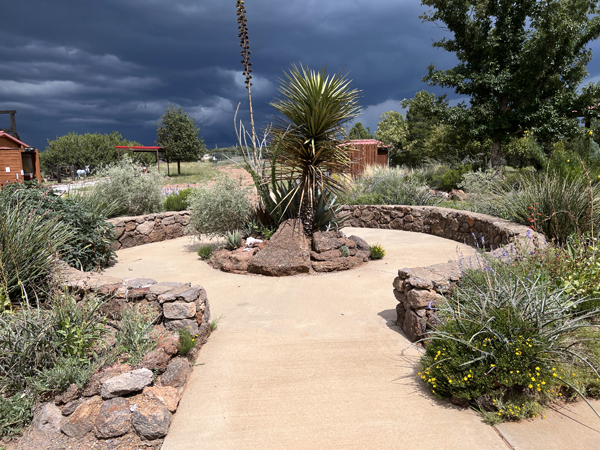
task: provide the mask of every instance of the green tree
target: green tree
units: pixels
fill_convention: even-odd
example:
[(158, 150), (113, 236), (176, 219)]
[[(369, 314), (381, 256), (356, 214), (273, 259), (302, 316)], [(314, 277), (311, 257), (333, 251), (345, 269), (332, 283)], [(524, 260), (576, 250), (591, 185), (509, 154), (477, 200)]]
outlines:
[[(139, 146), (140, 144), (134, 141), (129, 141), (123, 138), (120, 133), (114, 131), (109, 134), (90, 133), (80, 134), (74, 132), (58, 137), (52, 141), (48, 140), (46, 150), (40, 153), (40, 164), (48, 171), (54, 171), (57, 165), (73, 165), (77, 169), (82, 169), (88, 164), (92, 170), (99, 166), (109, 164), (117, 161), (117, 151), (114, 146), (123, 145)], [(146, 157), (153, 157), (150, 155), (143, 155)]]
[(279, 90), (281, 97), (270, 104), (282, 115), (273, 126), (273, 136), (277, 146), (277, 181), (294, 183), (290, 196), (300, 195), (300, 205), (298, 216), (307, 235), (312, 236), (316, 207), (320, 200), (319, 195), (327, 195), (328, 192), (339, 193), (344, 190), (343, 181), (334, 175), (349, 173), (350, 163), (347, 147), (341, 146), (347, 135), (343, 126), (361, 113), (358, 101), (359, 91), (351, 88), (349, 79), (340, 73), (333, 76), (327, 76), (325, 66), (319, 73), (304, 66), (298, 67), (294, 64), (289, 73), (285, 73), (286, 80), (280, 80)]
[(585, 66), (591, 59), (591, 52), (586, 45), (600, 35), (600, 18), (598, 14), (598, 1), (584, 0), (549, 0), (542, 2), (531, 0), (423, 0), (422, 4), (433, 8), (422, 16), (425, 21), (442, 22), (452, 34), (451, 38), (445, 38), (432, 44), (456, 55), (460, 63), (452, 69), (438, 70), (431, 64), (424, 80), (433, 85), (453, 88), (457, 94), (470, 97), (470, 107), (464, 109), (461, 119), (474, 136), (492, 138), (492, 166), (501, 165), (502, 146), (511, 136), (520, 135), (527, 129), (536, 128), (536, 133), (549, 139), (574, 133), (578, 126), (577, 114), (572, 111), (578, 97), (577, 88), (587, 73)]
[(348, 136), (349, 140), (353, 140), (374, 139), (369, 127), (365, 129), (361, 122), (357, 122), (351, 129)]
[(181, 174), (180, 161), (189, 162), (197, 161), (206, 150), (205, 144), (203, 139), (198, 137), (199, 127), (194, 123), (194, 119), (183, 112), (182, 108), (172, 105), (166, 108), (165, 113), (157, 124), (157, 136), (156, 143), (165, 149), (165, 155), (168, 162), (177, 161), (178, 174)]
[(383, 113), (380, 117), (377, 130), (375, 134), (376, 139), (377, 139), (390, 147), (389, 152), (389, 159), (390, 165), (397, 165), (397, 158), (405, 148), (407, 143), (407, 126), (403, 115), (396, 111), (389, 111)]

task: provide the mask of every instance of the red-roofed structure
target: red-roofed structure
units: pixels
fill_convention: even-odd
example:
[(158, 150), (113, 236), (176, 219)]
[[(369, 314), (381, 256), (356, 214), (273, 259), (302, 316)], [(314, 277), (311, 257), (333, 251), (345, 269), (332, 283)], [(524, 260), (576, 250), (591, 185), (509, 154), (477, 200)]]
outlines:
[(0, 130), (0, 186), (15, 182), (20, 182), (35, 179), (42, 180), (39, 159), (39, 154), (38, 150), (30, 146), (6, 132)]
[(346, 144), (344, 144), (353, 147), (353, 148), (349, 153), (351, 161), (351, 174), (353, 178), (360, 177), (364, 171), (366, 165), (375, 165), (388, 166), (388, 146), (382, 142), (375, 139), (362, 139), (360, 140), (353, 140)]
[(163, 147), (157, 146), (114, 146), (118, 151), (118, 159), (120, 159), (120, 150), (128, 150), (134, 153), (139, 152), (151, 152), (156, 153), (157, 165), (157, 170), (160, 171), (159, 152), (164, 152)]

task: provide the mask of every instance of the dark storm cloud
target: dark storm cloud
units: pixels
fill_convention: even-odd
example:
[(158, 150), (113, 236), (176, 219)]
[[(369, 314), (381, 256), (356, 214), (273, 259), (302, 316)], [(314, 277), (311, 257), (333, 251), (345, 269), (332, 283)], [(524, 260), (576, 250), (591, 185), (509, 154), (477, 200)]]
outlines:
[[(234, 145), (233, 116), (238, 102), (242, 102), (240, 117), (247, 119), (247, 99), (239, 54), (235, 0), (104, 0), (100, 2), (23, 0), (4, 7), (0, 39), (0, 109), (18, 109), (17, 126), (22, 139), (43, 149), (47, 140), (69, 132), (101, 132), (120, 131), (124, 137), (150, 145), (154, 142), (157, 122), (168, 104), (175, 103), (194, 116), (209, 147)], [(418, 17), (425, 9), (415, 0), (246, 0), (254, 73), (253, 97), (257, 124), (265, 124), (274, 112), (268, 104), (277, 94), (277, 81), (293, 62), (306, 63), (317, 69), (327, 63), (329, 72), (346, 71), (363, 92), (362, 104), (365, 109), (359, 120), (374, 129), (381, 112), (400, 108), (399, 101), (426, 87), (420, 80), (431, 62), (440, 67), (451, 67), (454, 57), (430, 45), (444, 34), (434, 24), (423, 24)], [(0, 116), (0, 127), (8, 126), (8, 118)], [(589, 69), (593, 76), (600, 74), (592, 62)]]

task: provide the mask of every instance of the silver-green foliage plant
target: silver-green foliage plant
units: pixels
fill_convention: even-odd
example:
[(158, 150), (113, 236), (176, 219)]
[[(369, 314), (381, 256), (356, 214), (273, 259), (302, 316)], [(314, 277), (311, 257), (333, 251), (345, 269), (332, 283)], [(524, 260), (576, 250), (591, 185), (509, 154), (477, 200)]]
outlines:
[(99, 195), (108, 201), (115, 201), (118, 206), (115, 215), (137, 215), (158, 212), (162, 205), (162, 185), (163, 175), (152, 172), (143, 175), (141, 166), (126, 154), (119, 162), (111, 165), (99, 171), (99, 176), (105, 177), (95, 184), (93, 195)]
[(503, 184), (504, 180), (499, 171), (494, 169), (488, 169), (484, 171), (480, 170), (468, 172), (462, 175), (462, 177), (458, 187), (462, 189), (469, 194), (482, 195), (489, 195), (498, 190), (498, 187)]
[(212, 237), (224, 237), (229, 233), (237, 230), (244, 229), (245, 225), (250, 221), (253, 210), (248, 190), (242, 185), (241, 181), (225, 176), (217, 179), (213, 184), (196, 189), (188, 196), (188, 207), (191, 211), (190, 222), (188, 229), (194, 234)]
[(406, 173), (400, 169), (379, 167), (375, 167), (370, 172), (353, 182), (350, 188), (347, 199), (348, 204), (418, 205), (435, 205), (441, 202), (441, 198), (433, 196), (430, 191), (423, 178), (417, 173)]

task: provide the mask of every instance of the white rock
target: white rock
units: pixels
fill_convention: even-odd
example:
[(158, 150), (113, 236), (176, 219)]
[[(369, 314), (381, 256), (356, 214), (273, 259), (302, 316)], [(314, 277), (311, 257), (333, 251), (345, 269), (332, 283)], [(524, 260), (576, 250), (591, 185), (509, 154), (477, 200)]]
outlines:
[(153, 372), (145, 368), (134, 370), (135, 371), (127, 372), (104, 381), (102, 384), (101, 394), (103, 399), (109, 399), (118, 396), (140, 391), (145, 387), (151, 384), (153, 380)]

